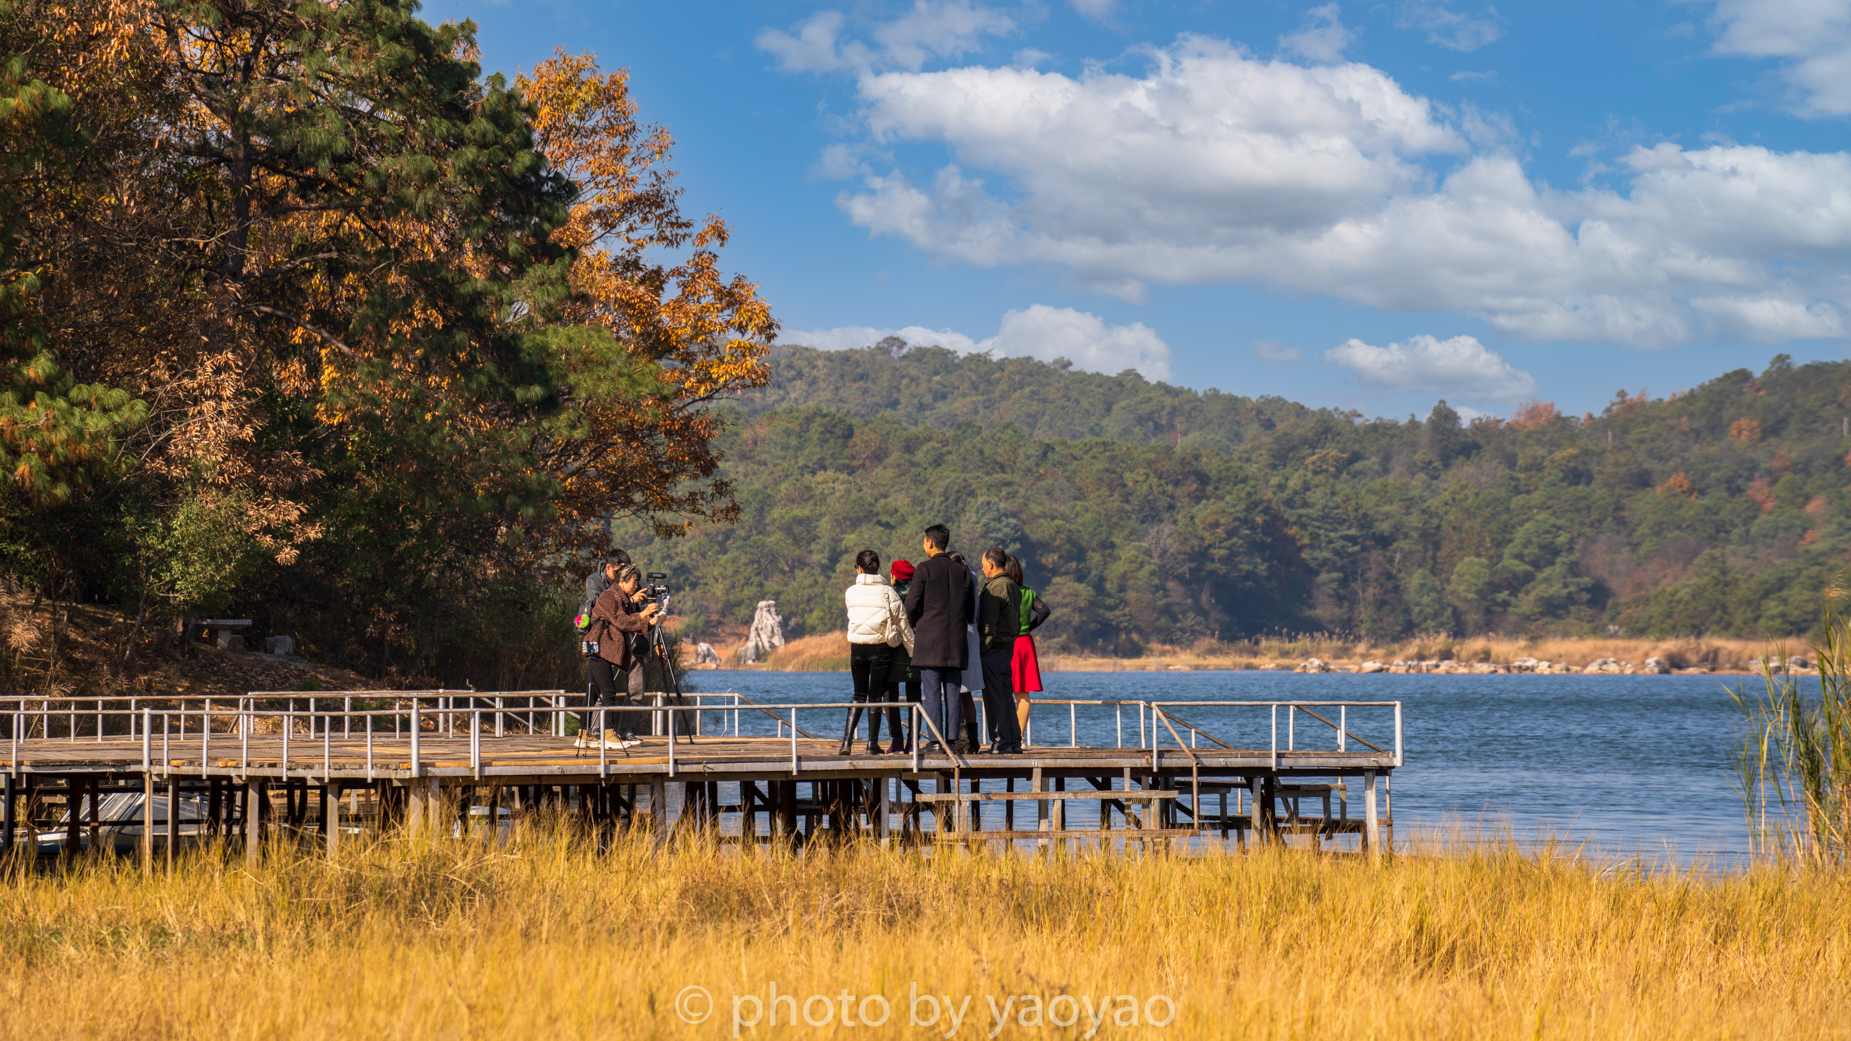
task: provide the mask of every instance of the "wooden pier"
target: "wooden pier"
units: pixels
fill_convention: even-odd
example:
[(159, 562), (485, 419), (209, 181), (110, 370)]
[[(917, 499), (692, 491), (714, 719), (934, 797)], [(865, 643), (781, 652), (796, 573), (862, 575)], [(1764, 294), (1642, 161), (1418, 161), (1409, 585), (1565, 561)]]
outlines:
[[(71, 854), (98, 844), (153, 857), (197, 840), (217, 839), (257, 856), (266, 839), (282, 834), (336, 846), (344, 833), (400, 827), (466, 834), (545, 809), (581, 815), (593, 826), (649, 828), (659, 842), (695, 830), (732, 842), (1011, 843), (1034, 849), (1058, 843), (1169, 844), (1202, 849), (1254, 841), (1384, 850), (1393, 820), (1385, 783), (1401, 760), (1401, 706), (1394, 702), (1037, 702), (1037, 713), (1069, 713), (1068, 744), (1031, 745), (1022, 754), (839, 754), (839, 743), (812, 736), (800, 724), (840, 729), (844, 704), (759, 704), (741, 695), (694, 695), (681, 707), (645, 706), (642, 744), (627, 749), (574, 747), (571, 719), (584, 710), (562, 692), (366, 692), (256, 694), (230, 702), (110, 699), (0, 703), (5, 789), (0, 844), (36, 843), (40, 851)], [(1183, 721), (1176, 713), (1231, 709), (1271, 714), (1270, 747), (1246, 749)], [(1367, 740), (1352, 731), (1351, 713), (1392, 711), (1393, 733)], [(1081, 733), (1078, 707), (1116, 713), (1115, 736)], [(1137, 744), (1126, 744), (1127, 711), (1136, 712)], [(916, 706), (908, 706), (915, 730), (932, 730)], [(1324, 737), (1309, 748), (1299, 735), (1307, 724)]]

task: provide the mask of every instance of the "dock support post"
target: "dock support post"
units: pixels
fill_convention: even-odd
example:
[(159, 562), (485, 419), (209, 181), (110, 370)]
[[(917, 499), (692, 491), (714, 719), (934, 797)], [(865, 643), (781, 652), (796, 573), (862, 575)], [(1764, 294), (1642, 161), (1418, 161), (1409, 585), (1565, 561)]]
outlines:
[(0, 811), (4, 819), (0, 823), (0, 850), (10, 854), (14, 850), (16, 825), (16, 808), (15, 773), (18, 763), (10, 764), (9, 770), (4, 779), (4, 804)]
[(1270, 842), (1273, 837), (1269, 819), (1271, 806), (1270, 801), (1266, 799), (1265, 782), (1261, 775), (1256, 774), (1249, 777), (1251, 802), (1250, 813), (1250, 828), (1256, 847)]
[(174, 868), (176, 853), (179, 841), (179, 822), (180, 790), (178, 780), (169, 774), (166, 786), (168, 805), (166, 824), (165, 858), (166, 871), (171, 874)]
[(651, 803), (650, 810), (656, 848), (661, 849), (666, 845), (668, 824), (667, 807), (667, 781), (665, 777), (659, 776), (651, 779)]
[[(1037, 818), (1036, 831), (1047, 831), (1049, 826), (1049, 807), (1046, 800), (1035, 800)], [(1041, 792), (1045, 790), (1042, 768), (1038, 766), (1031, 769), (1030, 792)], [(1037, 847), (1043, 849), (1048, 847), (1047, 839), (1037, 840)]]
[(1375, 771), (1364, 771), (1365, 828), (1364, 835), (1364, 844), (1372, 858), (1379, 858), (1382, 852), (1381, 845), (1381, 831), (1378, 813), (1377, 788), (1377, 775)]
[(247, 863), (254, 867), (258, 864), (261, 855), (262, 835), (262, 808), (265, 797), (258, 782), (252, 781), (247, 783), (245, 814), (246, 837), (245, 842)]
[(339, 838), (341, 803), (342, 793), (338, 784), (331, 782), (323, 785), (322, 803), (323, 817), (322, 823), (325, 832), (326, 854), (331, 859), (336, 856)]

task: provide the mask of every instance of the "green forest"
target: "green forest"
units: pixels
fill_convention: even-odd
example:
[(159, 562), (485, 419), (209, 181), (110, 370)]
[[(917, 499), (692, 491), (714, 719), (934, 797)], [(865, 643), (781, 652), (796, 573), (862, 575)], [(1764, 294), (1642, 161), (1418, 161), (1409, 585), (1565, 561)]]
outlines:
[(1569, 416), (1540, 401), (1466, 424), (1443, 400), (1425, 417), (1398, 421), (1148, 382), (1132, 371), (1109, 377), (1021, 358), (999, 359), (889, 341), (859, 351), (821, 352), (794, 345), (771, 349), (772, 382), (729, 405), (722, 471), (742, 506), (737, 525), (696, 525), (686, 538), (656, 539), (642, 525), (617, 523), (614, 538), (678, 584), (695, 628), (746, 620), (758, 599), (774, 599), (799, 633), (834, 629), (858, 549), (917, 558), (922, 527), (939, 520), (952, 525), (954, 547), (975, 551), (996, 543), (1018, 554), (1056, 612), (1044, 631), (1058, 648), (1133, 656), (1147, 647), (1286, 631), (1331, 631), (1390, 637), (1417, 633), (1798, 635), (1812, 631), (1851, 551), (1850, 363), (1798, 365), (1778, 355), (1763, 372), (1733, 371), (1665, 399), (1620, 390), (1598, 415)]

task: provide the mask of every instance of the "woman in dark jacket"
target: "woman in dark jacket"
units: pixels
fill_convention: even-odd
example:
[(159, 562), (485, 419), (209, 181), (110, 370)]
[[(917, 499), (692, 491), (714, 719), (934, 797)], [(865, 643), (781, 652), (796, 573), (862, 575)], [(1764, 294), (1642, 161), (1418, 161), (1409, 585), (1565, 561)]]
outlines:
[[(918, 703), (921, 699), (920, 671), (912, 663), (910, 654), (903, 644), (892, 649), (892, 659), (887, 679), (885, 701), (896, 702), (902, 701), (902, 690), (905, 702)], [(909, 751), (912, 737), (903, 737), (901, 709), (896, 706), (888, 709), (889, 729), (894, 738), (888, 750), (889, 754), (897, 754)], [(894, 560), (890, 566), (891, 586), (903, 600), (908, 590), (915, 569), (908, 560)], [(912, 714), (907, 712), (909, 723)]]

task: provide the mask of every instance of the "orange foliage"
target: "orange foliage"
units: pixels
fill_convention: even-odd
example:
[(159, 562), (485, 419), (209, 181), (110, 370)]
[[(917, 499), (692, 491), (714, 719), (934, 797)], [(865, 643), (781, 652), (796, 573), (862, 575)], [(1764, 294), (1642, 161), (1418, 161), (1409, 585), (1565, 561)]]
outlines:
[[(567, 485), (551, 547), (597, 550), (609, 536), (602, 519), (615, 514), (653, 515), (663, 535), (680, 533), (689, 521), (662, 521), (665, 514), (730, 520), (738, 512), (725, 481), (711, 480), (720, 460), (711, 443), (721, 424), (706, 406), (720, 396), (766, 384), (770, 374), (764, 356), (779, 327), (754, 284), (742, 276), (724, 277), (717, 252), (728, 243), (730, 228), (715, 215), (696, 221), (682, 216), (668, 161), (673, 140), (663, 128), (640, 123), (624, 71), (600, 76), (593, 56), (558, 53), (516, 81), (525, 98), (537, 106), (535, 125), (541, 151), (579, 187), (569, 222), (555, 233), (557, 242), (579, 251), (570, 276), (576, 298), (565, 307), (566, 322), (606, 328), (636, 362), (652, 366), (661, 388), (643, 399), (621, 395), (575, 402), (587, 419), (585, 437), (556, 446), (546, 461)], [(678, 263), (656, 259), (686, 249)]]
[(1750, 486), (1744, 494), (1744, 498), (1756, 504), (1763, 513), (1768, 512), (1775, 506), (1776, 499), (1772, 489), (1765, 478), (1757, 478)]
[(1699, 495), (1683, 470), (1673, 475), (1658, 487), (1657, 491), (1662, 494), (1671, 494), (1693, 499)]
[(1553, 402), (1532, 401), (1519, 404), (1508, 426), (1520, 430), (1532, 430), (1552, 424), (1561, 414)]
[(1736, 420), (1731, 424), (1728, 434), (1730, 438), (1750, 443), (1758, 443), (1762, 437), (1762, 427), (1758, 420), (1744, 418)]

